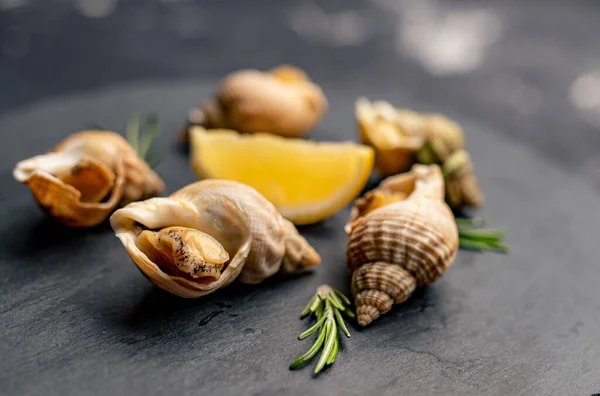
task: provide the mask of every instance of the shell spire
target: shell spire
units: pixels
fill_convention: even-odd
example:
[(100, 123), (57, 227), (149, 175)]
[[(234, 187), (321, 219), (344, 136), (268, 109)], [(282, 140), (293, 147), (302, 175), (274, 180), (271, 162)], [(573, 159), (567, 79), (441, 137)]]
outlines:
[(347, 255), (347, 264), (352, 274), (352, 291), (354, 296), (358, 323), (364, 327), (391, 309), (393, 304), (398, 304), (408, 299), (415, 289), (434, 282), (453, 263), (458, 247), (458, 233), (452, 212), (444, 201), (444, 181), (438, 165), (414, 165), (409, 172), (385, 179), (379, 187), (357, 200), (346, 226), (348, 236)]
[(245, 284), (256, 284), (277, 273), (290, 273), (320, 264), (320, 257), (290, 222), (282, 217), (275, 207), (254, 189), (244, 184), (233, 181), (214, 179), (207, 179), (189, 185), (164, 198), (155, 198), (132, 203), (111, 215), (111, 225), (130, 257), (141, 272), (155, 285), (173, 294), (187, 298), (196, 298), (213, 292), (232, 283), (236, 279)]

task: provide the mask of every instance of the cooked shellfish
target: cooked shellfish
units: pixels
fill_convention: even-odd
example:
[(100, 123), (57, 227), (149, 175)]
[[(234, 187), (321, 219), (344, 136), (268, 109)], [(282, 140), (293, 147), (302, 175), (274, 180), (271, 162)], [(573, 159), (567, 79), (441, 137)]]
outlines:
[[(328, 106), (327, 101), (320, 87), (311, 81), (305, 72), (295, 67), (283, 65), (267, 72), (251, 69), (238, 71), (230, 74), (223, 79), (214, 97), (209, 99), (197, 108), (193, 109), (188, 116), (189, 125), (199, 125), (209, 129), (232, 129), (242, 133), (253, 133), (260, 132), (271, 133), (287, 137), (301, 137), (317, 124), (324, 114)], [(189, 139), (185, 130), (184, 139)]]
[(346, 229), (348, 236), (347, 263), (352, 275), (352, 292), (354, 296), (358, 323), (364, 327), (391, 309), (392, 305), (406, 301), (417, 287), (422, 287), (436, 280), (453, 263), (458, 247), (458, 233), (452, 212), (444, 201), (444, 181), (438, 165), (414, 165), (409, 172), (385, 179), (379, 187), (359, 200), (351, 213)]
[(474, 207), (481, 206), (485, 200), (473, 171), (473, 166), (469, 154), (464, 150), (459, 150), (448, 156), (442, 167), (442, 171), (444, 176), (446, 189), (446, 200), (451, 207), (455, 208)]
[(375, 151), (375, 167), (382, 176), (394, 175), (408, 170), (416, 162), (418, 151), (422, 148), (424, 141), (422, 130), (423, 122), (420, 115), (410, 110), (402, 109), (395, 109), (390, 103), (383, 101), (370, 102), (365, 98), (359, 98), (355, 104), (355, 114), (361, 143), (371, 146)]
[(71, 135), (47, 153), (17, 163), (12, 173), (16, 180), (27, 185), (40, 207), (63, 224), (73, 227), (89, 227), (102, 223), (118, 206), (155, 195), (165, 190), (163, 182), (137, 154), (124, 138), (114, 132), (104, 131), (83, 131)]
[(208, 294), (228, 285), (236, 279), (245, 284), (256, 284), (277, 273), (289, 273), (319, 264), (321, 258), (289, 221), (283, 218), (272, 204), (251, 187), (238, 182), (214, 179), (207, 179), (187, 186), (164, 198), (154, 198), (141, 202), (135, 202), (115, 212), (111, 217), (111, 225), (138, 269), (155, 285), (173, 294), (187, 298), (195, 298)]
[(422, 121), (423, 125), (421, 131), (425, 141), (423, 148), (419, 151), (419, 159), (421, 163), (428, 164), (441, 164), (445, 162), (451, 154), (464, 148), (464, 134), (459, 124), (445, 116), (440, 114), (421, 114)]
[(472, 163), (464, 148), (464, 134), (460, 125), (442, 114), (430, 113), (419, 113), (411, 110), (394, 108), (390, 103), (383, 101), (370, 102), (364, 98), (359, 98), (354, 106), (361, 142), (375, 148), (375, 165), (381, 176), (390, 176), (406, 171), (414, 164), (418, 162), (425, 165), (434, 164), (441, 165), (446, 184), (446, 200), (451, 207), (458, 209), (466, 207), (480, 206), (484, 199), (474, 174)]

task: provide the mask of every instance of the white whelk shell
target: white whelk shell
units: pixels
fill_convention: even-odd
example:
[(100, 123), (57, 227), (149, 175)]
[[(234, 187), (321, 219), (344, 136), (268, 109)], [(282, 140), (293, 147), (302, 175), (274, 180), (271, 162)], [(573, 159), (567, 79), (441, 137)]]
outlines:
[(135, 202), (115, 212), (111, 218), (111, 225), (131, 258), (142, 273), (157, 286), (180, 297), (195, 298), (208, 294), (228, 285), (235, 280), (248, 284), (256, 284), (279, 272), (290, 273), (319, 264), (321, 258), (290, 222), (284, 219), (272, 204), (251, 187), (234, 181), (207, 179), (187, 186), (164, 198), (154, 198), (141, 202)]

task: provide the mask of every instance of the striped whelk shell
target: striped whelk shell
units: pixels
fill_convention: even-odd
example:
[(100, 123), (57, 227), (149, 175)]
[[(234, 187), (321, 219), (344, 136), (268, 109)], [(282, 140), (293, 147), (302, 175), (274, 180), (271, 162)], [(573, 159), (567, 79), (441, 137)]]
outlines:
[(320, 264), (320, 257), (289, 221), (283, 218), (272, 204), (251, 187), (234, 181), (207, 179), (189, 185), (164, 198), (154, 198), (141, 202), (135, 202), (115, 212), (111, 217), (111, 225), (138, 269), (155, 285), (173, 294), (187, 298), (196, 298), (213, 292), (232, 283), (236, 279), (245, 284), (256, 284), (277, 273), (290, 273)]
[(110, 216), (117, 207), (156, 195), (164, 190), (164, 183), (137, 154), (124, 138), (114, 132), (104, 131), (83, 131), (71, 135), (45, 154), (35, 156), (17, 163), (12, 173), (16, 180), (27, 185), (39, 206), (52, 217), (69, 227), (91, 227), (100, 223)]
[(410, 172), (387, 178), (377, 188), (358, 200), (351, 213), (346, 229), (348, 235), (347, 264), (352, 274), (352, 292), (354, 296), (358, 323), (364, 327), (390, 310), (392, 306), (408, 299), (415, 289), (433, 282), (453, 263), (458, 247), (458, 233), (452, 212), (444, 201), (444, 181), (438, 165), (414, 165)]
[(251, 69), (240, 70), (227, 75), (221, 82), (215, 95), (190, 112), (188, 119), (188, 127), (184, 133), (184, 140), (188, 139), (189, 127), (195, 125), (203, 126), (208, 129), (232, 129), (242, 133), (255, 133), (260, 132), (276, 134), (286, 137), (302, 137), (321, 120), (329, 105), (321, 88), (311, 80), (305, 72), (298, 68), (286, 64), (267, 71), (262, 71)]

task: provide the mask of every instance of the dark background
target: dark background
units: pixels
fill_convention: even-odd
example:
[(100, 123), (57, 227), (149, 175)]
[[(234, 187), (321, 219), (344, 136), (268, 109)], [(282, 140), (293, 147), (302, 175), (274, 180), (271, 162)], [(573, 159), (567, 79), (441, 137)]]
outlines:
[[(600, 23), (600, 3), (592, 1), (460, 1), (406, 0), (272, 1), (0, 0), (0, 133), (1, 143), (0, 358), (0, 394), (339, 394), (362, 394), (589, 395), (600, 390), (600, 300), (597, 250), (600, 219)], [(344, 234), (340, 231), (348, 209), (321, 224), (301, 229), (325, 259), (315, 275), (287, 281), (274, 280), (259, 288), (236, 287), (199, 301), (181, 301), (152, 288), (129, 261), (108, 226), (81, 233), (59, 227), (39, 213), (25, 188), (12, 180), (11, 170), (17, 160), (45, 151), (65, 136), (96, 121), (120, 132), (130, 112), (157, 110), (165, 130), (161, 143), (169, 155), (157, 169), (167, 183), (170, 192), (194, 180), (185, 157), (171, 143), (189, 108), (211, 93), (220, 76), (245, 67), (269, 68), (284, 62), (302, 67), (324, 88), (332, 109), (311, 137), (337, 140), (354, 138), (351, 104), (359, 94), (420, 110), (444, 112), (462, 123), (488, 201), (484, 211), (508, 229), (513, 252), (507, 256), (461, 252), (454, 267), (439, 281), (366, 330), (351, 329), (354, 338), (346, 342), (334, 366), (314, 380), (307, 369), (289, 373), (286, 366), (309, 345), (293, 339), (306, 326), (296, 316), (319, 283), (329, 283), (348, 293), (348, 279), (343, 262)]]
[[(440, 103), (480, 116), (503, 133), (516, 138), (565, 166), (583, 172), (600, 185), (598, 150), (600, 138), (598, 131), (600, 100), (600, 36), (597, 30), (600, 7), (595, 1), (514, 1), (492, 2), (470, 1), (335, 0), (318, 2), (301, 0), (246, 1), (242, 0), (202, 1), (174, 0), (3, 0), (0, 15), (2, 50), (0, 54), (0, 110), (7, 110), (45, 98), (131, 81), (179, 79), (185, 77), (219, 78), (230, 71), (247, 67), (269, 68), (284, 61), (306, 68), (317, 81), (327, 81), (331, 84), (384, 87), (397, 90), (414, 99), (434, 106)], [(451, 65), (460, 62), (444, 61), (450, 65), (436, 73), (424, 68), (411, 44), (403, 45), (403, 37), (414, 34), (443, 60), (443, 50), (460, 59), (474, 57), (473, 52), (481, 52), (479, 64), (471, 68)], [(592, 97), (573, 100), (576, 80), (587, 77), (580, 86), (588, 86)], [(452, 45), (463, 39), (462, 49), (453, 52)], [(412, 25), (427, 26), (420, 31)]]

